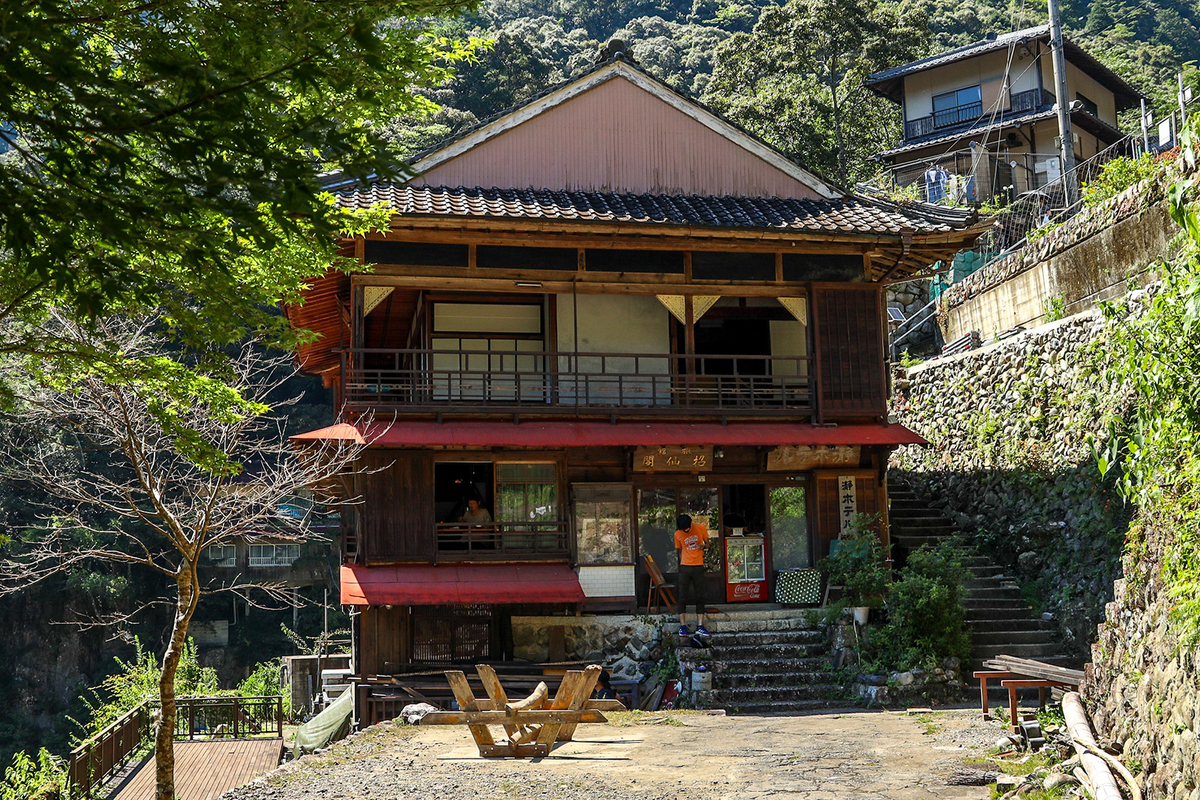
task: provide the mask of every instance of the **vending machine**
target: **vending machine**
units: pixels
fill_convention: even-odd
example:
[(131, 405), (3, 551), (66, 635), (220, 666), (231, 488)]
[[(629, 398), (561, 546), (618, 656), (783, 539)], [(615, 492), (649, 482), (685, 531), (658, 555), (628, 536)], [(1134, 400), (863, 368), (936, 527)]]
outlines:
[(737, 602), (766, 601), (768, 597), (768, 589), (765, 565), (765, 538), (760, 535), (733, 535), (725, 537), (726, 587), (727, 602)]

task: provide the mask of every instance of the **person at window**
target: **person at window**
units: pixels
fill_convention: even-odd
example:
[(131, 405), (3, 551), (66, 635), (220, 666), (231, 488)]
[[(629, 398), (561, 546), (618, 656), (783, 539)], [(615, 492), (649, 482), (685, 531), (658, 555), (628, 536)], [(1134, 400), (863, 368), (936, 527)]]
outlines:
[(698, 623), (695, 633), (701, 637), (710, 637), (711, 633), (704, 627), (705, 602), (704, 591), (705, 575), (704, 552), (709, 540), (709, 533), (704, 523), (694, 522), (689, 515), (682, 514), (677, 517), (677, 530), (675, 534), (675, 546), (679, 553), (679, 594), (677, 611), (680, 623), (679, 636), (686, 637), (691, 636), (686, 620), (686, 606), (689, 600), (694, 601)]
[(482, 507), (480, 499), (473, 497), (468, 499), (467, 504), (467, 510), (460, 516), (459, 521), (463, 522), (469, 525), (492, 525), (493, 519), (490, 513), (487, 509)]

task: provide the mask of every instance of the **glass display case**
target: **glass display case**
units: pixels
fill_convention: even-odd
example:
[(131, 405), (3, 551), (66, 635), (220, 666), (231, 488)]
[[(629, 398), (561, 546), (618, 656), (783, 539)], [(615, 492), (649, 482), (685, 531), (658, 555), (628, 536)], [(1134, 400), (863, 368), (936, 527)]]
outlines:
[(749, 535), (745, 536), (730, 536), (725, 539), (727, 602), (765, 601), (768, 595), (765, 562), (765, 539), (760, 536)]

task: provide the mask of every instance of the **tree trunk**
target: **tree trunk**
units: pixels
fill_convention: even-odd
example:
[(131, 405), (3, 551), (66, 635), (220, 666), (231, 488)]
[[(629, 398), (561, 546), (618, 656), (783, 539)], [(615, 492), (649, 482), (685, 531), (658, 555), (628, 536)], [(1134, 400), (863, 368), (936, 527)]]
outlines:
[(173, 748), (177, 714), (175, 691), (175, 679), (178, 667), (187, 639), (188, 626), (195, 610), (199, 594), (198, 584), (194, 564), (186, 560), (180, 566), (177, 575), (177, 611), (168, 647), (164, 654), (159, 685), (161, 712), (155, 739), (156, 783), (155, 800), (176, 800), (174, 773), (175, 761)]

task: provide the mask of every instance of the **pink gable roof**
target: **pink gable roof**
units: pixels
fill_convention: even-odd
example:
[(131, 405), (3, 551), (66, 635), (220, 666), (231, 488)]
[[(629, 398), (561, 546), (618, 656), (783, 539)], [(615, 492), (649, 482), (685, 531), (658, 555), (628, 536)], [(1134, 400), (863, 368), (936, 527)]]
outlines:
[(422, 172), (413, 185), (552, 189), (561, 190), (721, 196), (815, 198), (839, 196), (841, 192), (714, 114), (680, 96), (619, 60), (492, 122), (426, 156), (413, 166)]

